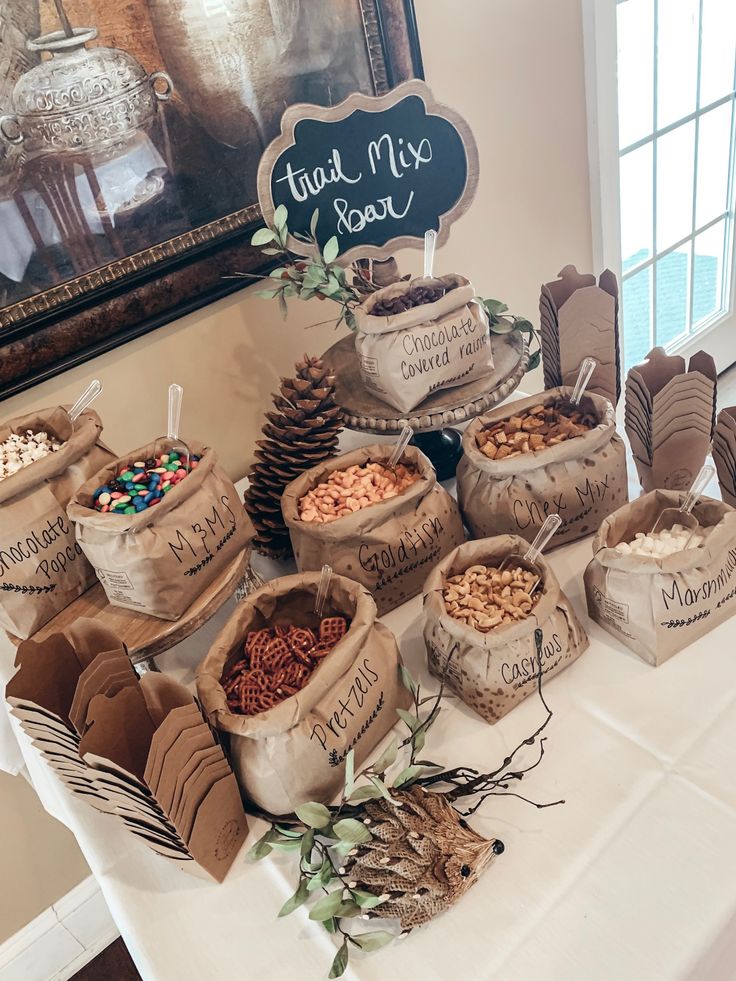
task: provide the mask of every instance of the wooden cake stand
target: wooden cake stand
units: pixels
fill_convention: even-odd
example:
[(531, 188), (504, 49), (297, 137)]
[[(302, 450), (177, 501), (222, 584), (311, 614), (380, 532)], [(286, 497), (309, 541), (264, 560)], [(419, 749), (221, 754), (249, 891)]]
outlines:
[[(110, 605), (101, 584), (97, 583), (36, 632), (31, 639), (42, 640), (54, 633), (61, 633), (81, 617), (93, 619), (114, 633), (126, 644), (131, 661), (134, 665), (147, 662), (184, 640), (206, 623), (234, 593), (238, 583), (246, 571), (250, 557), (246, 550), (234, 560), (215, 581), (210, 584), (178, 621), (169, 621)], [(17, 645), (22, 642), (9, 634), (12, 642)]]
[(434, 465), (440, 481), (453, 477), (462, 452), (460, 433), (448, 427), (463, 423), (487, 411), (510, 395), (518, 386), (528, 366), (529, 350), (523, 334), (512, 332), (505, 334), (490, 334), (494, 368), (488, 375), (464, 385), (434, 392), (408, 415), (401, 416), (394, 408), (381, 401), (363, 385), (352, 334), (340, 339), (323, 356), (324, 363), (335, 373), (335, 400), (343, 410), (345, 425), (353, 430), (384, 435), (398, 434), (407, 425), (415, 431), (413, 442), (428, 456)]

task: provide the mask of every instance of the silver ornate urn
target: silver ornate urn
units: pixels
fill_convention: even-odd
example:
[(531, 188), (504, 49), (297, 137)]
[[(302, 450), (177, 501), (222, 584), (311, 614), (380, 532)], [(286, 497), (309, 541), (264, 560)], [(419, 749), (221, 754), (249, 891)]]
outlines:
[(52, 56), (21, 76), (13, 89), (12, 112), (0, 117), (0, 136), (9, 144), (23, 144), (27, 154), (88, 154), (117, 148), (129, 142), (155, 119), (159, 102), (168, 101), (173, 91), (173, 82), (166, 72), (158, 71), (149, 75), (136, 59), (122, 50), (101, 46), (86, 48), (87, 43), (98, 37), (96, 28), (71, 28), (71, 35), (58, 30), (26, 42), (31, 52), (48, 52)]
[[(13, 0), (0, 0), (0, 116), (11, 109), (11, 103), (14, 86), (22, 74), (37, 64), (38, 56), (28, 51), (26, 45), (28, 38), (35, 36), (39, 30), (39, 10), (36, 4), (20, 4)], [(22, 145), (0, 141), (0, 197), (11, 194), (16, 184), (24, 155)]]

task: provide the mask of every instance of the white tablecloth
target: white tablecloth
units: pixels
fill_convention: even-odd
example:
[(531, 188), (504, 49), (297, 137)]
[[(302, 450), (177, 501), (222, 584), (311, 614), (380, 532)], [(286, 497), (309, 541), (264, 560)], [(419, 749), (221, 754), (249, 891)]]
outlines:
[[(413, 935), (373, 955), (352, 954), (346, 978), (442, 981), (455, 977), (506, 981), (684, 979), (726, 981), (736, 974), (736, 661), (734, 625), (727, 622), (656, 670), (645, 664), (595, 625), (589, 625), (591, 649), (544, 688), (553, 713), (544, 763), (525, 780), (524, 792), (538, 801), (566, 798), (565, 805), (541, 811), (511, 797), (488, 800), (471, 822), (483, 835), (501, 837), (507, 849), (456, 907)], [(69, 796), (19, 731), (20, 747), (44, 806), (72, 829), (96, 877), (140, 973), (146, 981), (200, 981), (227, 977), (322, 980), (335, 953), (331, 938), (301, 910), (282, 920), (275, 915), (296, 884), (293, 859), (288, 853), (250, 864), (243, 849), (223, 885), (209, 884), (176, 869), (121, 830), (116, 823)], [(433, 760), (490, 768), (544, 717), (537, 697), (530, 697), (493, 728), (455, 699), (449, 698), (427, 741)], [(409, 671), (430, 686), (420, 628), (420, 597), (383, 618), (397, 636)], [(592, 551), (589, 539), (552, 552), (551, 564), (581, 618), (587, 624), (581, 573)], [(200, 632), (158, 660), (161, 667), (188, 681), (227, 612), (223, 611)], [(0, 651), (2, 683), (12, 672), (9, 651)], [(264, 832), (265, 824), (252, 819), (248, 845)], [(259, 571), (274, 574), (275, 565), (263, 561)]]

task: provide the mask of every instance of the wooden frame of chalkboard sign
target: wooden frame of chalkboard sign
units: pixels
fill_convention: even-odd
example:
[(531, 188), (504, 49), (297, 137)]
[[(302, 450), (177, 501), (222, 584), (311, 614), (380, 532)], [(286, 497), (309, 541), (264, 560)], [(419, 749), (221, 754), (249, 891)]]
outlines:
[[(260, 161), (257, 180), (259, 201), (266, 222), (272, 224), (276, 206), (287, 206), (289, 231), (308, 234), (313, 211), (320, 210), (315, 236), (321, 246), (335, 234), (340, 247), (339, 262), (349, 263), (358, 258), (386, 259), (399, 248), (422, 246), (425, 231), (433, 227), (438, 233), (438, 245), (445, 243), (451, 224), (467, 210), (475, 195), (479, 177), (478, 149), (468, 124), (457, 112), (436, 102), (426, 83), (416, 79), (404, 82), (388, 93), (374, 98), (357, 92), (332, 108), (295, 103), (283, 113), (280, 135), (267, 147)], [(310, 255), (315, 249), (291, 234), (286, 243), (295, 254)]]

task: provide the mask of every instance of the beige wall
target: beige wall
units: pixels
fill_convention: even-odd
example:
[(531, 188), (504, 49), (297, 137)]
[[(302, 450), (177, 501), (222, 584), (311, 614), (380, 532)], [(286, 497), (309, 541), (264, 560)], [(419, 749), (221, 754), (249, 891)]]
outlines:
[[(589, 270), (591, 261), (580, 0), (415, 0), (427, 79), (438, 99), (458, 109), (468, 120), (480, 147), (481, 183), (474, 206), (453, 228), (450, 241), (437, 257), (437, 269), (468, 273), (481, 295), (505, 299), (515, 311), (535, 318), (539, 284), (571, 261)], [(0, 415), (5, 418), (28, 409), (74, 399), (91, 377), (100, 377), (106, 389), (98, 402), (109, 443), (121, 453), (165, 431), (165, 388), (173, 380), (186, 388), (182, 432), (212, 442), (233, 478), (245, 474), (266, 404), (280, 373), (288, 372), (300, 352), (322, 353), (337, 336), (329, 325), (304, 331), (305, 326), (327, 317), (327, 303), (295, 304), (285, 323), (271, 303), (241, 292), (1, 404)], [(47, 827), (51, 820), (32, 811), (17, 781), (2, 781), (2, 808), (14, 808), (22, 820)], [(32, 888), (28, 871), (14, 866), (3, 878), (6, 893), (19, 895)], [(79, 874), (78, 854), (65, 842), (59, 844), (54, 862)], [(0, 866), (5, 874), (15, 841), (0, 829)], [(49, 880), (48, 895), (34, 894), (39, 909), (56, 900), (55, 883)], [(407, 269), (418, 267), (416, 252), (400, 256)], [(0, 938), (7, 932), (4, 909), (0, 908)]]

